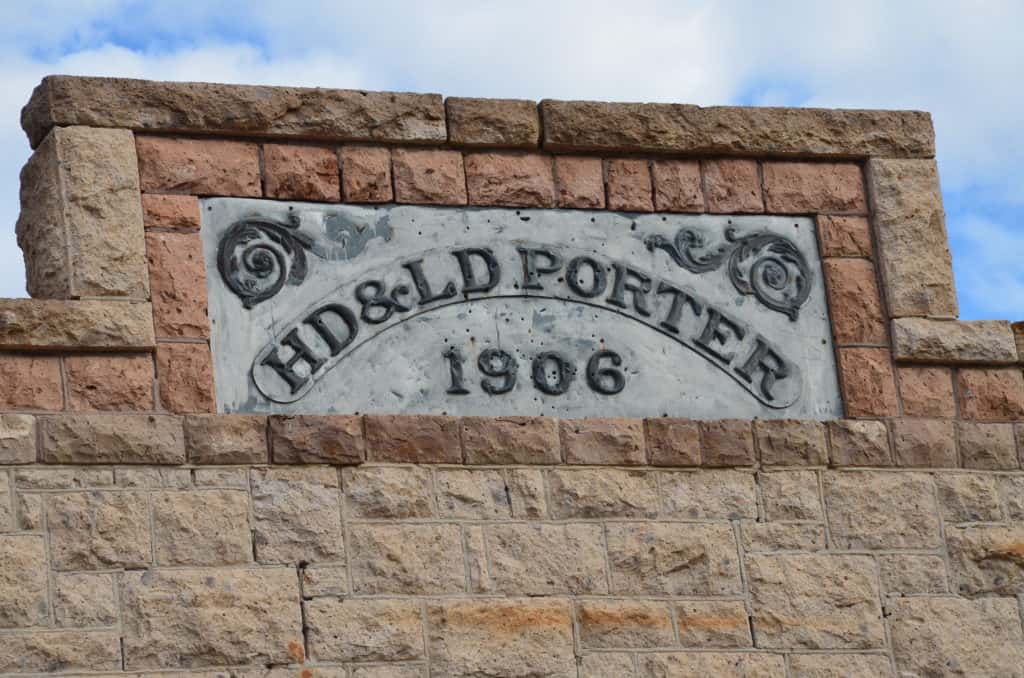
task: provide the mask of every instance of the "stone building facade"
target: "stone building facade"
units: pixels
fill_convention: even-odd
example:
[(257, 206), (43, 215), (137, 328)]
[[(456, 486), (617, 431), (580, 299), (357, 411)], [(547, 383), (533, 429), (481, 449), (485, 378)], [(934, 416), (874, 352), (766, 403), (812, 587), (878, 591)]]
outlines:
[[(23, 171), (18, 241), (24, 251), (31, 299), (0, 299), (0, 675), (326, 678), (563, 678), (1024, 676), (1024, 348), (1008, 321), (959, 321), (930, 120), (925, 113), (443, 98), (437, 95), (170, 83), (56, 76), (44, 79), (23, 111), (22, 123), (35, 152)], [(326, 203), (607, 211), (623, 213), (802, 216), (814, 219), (844, 418), (805, 420), (502, 416), (379, 414), (218, 414), (200, 206), (213, 196)]]

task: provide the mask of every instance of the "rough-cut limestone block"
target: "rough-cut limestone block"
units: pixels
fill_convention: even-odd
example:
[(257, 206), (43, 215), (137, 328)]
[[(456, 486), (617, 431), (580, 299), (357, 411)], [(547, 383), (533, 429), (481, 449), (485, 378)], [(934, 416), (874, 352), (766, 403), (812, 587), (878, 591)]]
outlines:
[(36, 422), (34, 417), (30, 415), (10, 414), (1, 414), (0, 419), (0, 465), (7, 464), (30, 464), (36, 462)]
[(2, 535), (0, 539), (0, 629), (48, 625), (49, 612), (46, 550), (43, 537), (39, 535)]
[(461, 437), (467, 464), (557, 464), (561, 462), (561, 452), (559, 439), (558, 420), (552, 417), (464, 417), (461, 421), (462, 432)]
[(665, 472), (657, 475), (661, 493), (663, 514), (667, 517), (684, 520), (699, 519), (736, 519), (757, 517), (757, 494), (754, 474), (737, 471), (711, 469), (692, 472)]
[(472, 153), (465, 156), (464, 165), (469, 204), (520, 207), (555, 207), (555, 190), (552, 157), (541, 154), (501, 153)]
[(342, 464), (357, 464), (362, 461), (364, 454), (363, 427), (360, 417), (347, 415), (327, 416), (275, 416), (270, 418), (270, 443), (274, 462), (296, 464), (317, 463)]
[(763, 653), (716, 652), (674, 652), (670, 653), (646, 653), (638, 656), (641, 677), (710, 676), (717, 678), (782, 678), (785, 674), (785, 660), (783, 656)]
[(770, 521), (803, 520), (822, 520), (822, 507), (818, 485), (818, 474), (813, 471), (778, 471), (760, 474), (760, 483), (761, 487), (766, 519)]
[(675, 645), (675, 635), (670, 607), (667, 602), (629, 599), (600, 599), (579, 601), (576, 605), (576, 616), (579, 626), (580, 643), (585, 649), (670, 647)]
[(54, 575), (53, 583), (54, 609), (56, 624), (63, 627), (84, 627), (107, 626), (116, 624), (118, 617), (118, 605), (115, 595), (114, 575), (105, 573), (63, 573)]
[(797, 466), (822, 465), (827, 463), (828, 457), (824, 426), (821, 422), (790, 420), (768, 420), (754, 422), (754, 432), (763, 465), (793, 465)]
[(697, 422), (673, 417), (646, 418), (645, 423), (649, 463), (654, 466), (701, 466), (700, 432)]
[(39, 350), (84, 349), (119, 350), (150, 349), (155, 346), (152, 305), (148, 302), (120, 300), (58, 300), (36, 299), (0, 299), (0, 348), (7, 350)]
[(28, 292), (34, 297), (64, 299), (87, 296), (147, 298), (149, 293), (137, 156), (132, 132), (121, 129), (102, 129), (75, 126), (54, 129), (39, 146), (21, 172), (21, 211), (16, 228), (18, 241), (25, 255)]
[(890, 678), (894, 676), (890, 658), (884, 654), (814, 654), (810, 655), (790, 655), (790, 678)]
[(56, 570), (88, 570), (149, 567), (152, 557), (152, 548), (150, 530), (149, 501), (144, 493), (132, 491), (94, 491), (63, 493), (48, 496), (46, 504), (46, 524), (49, 530), (52, 567)]
[(367, 455), (367, 461), (406, 463), (460, 463), (462, 458), (458, 421), (457, 417), (414, 415), (374, 415), (364, 417)]
[(439, 594), (464, 592), (466, 579), (461, 532), (458, 526), (453, 524), (351, 524), (349, 528), (350, 559), (354, 592), (362, 594)]
[(336, 469), (328, 467), (252, 469), (251, 475), (254, 534), (257, 561), (263, 563), (291, 563), (342, 560), (344, 555), (341, 521), (341, 499), (338, 475)]
[(599, 653), (585, 654), (580, 658), (580, 675), (589, 678), (638, 678), (633, 658), (629, 653), (600, 652)]
[(115, 483), (112, 469), (95, 467), (67, 467), (61, 468), (40, 466), (15, 469), (15, 487), (22, 490), (39, 490), (97, 488), (113, 487)]
[(969, 473), (936, 473), (935, 482), (937, 488), (940, 511), (946, 523), (990, 522), (1000, 522), (1003, 518), (1002, 503), (997, 484), (997, 478), (991, 474)]
[(41, 460), (47, 463), (64, 463), (183, 464), (186, 458), (181, 418), (165, 415), (143, 415), (83, 414), (79, 415), (58, 415), (39, 417), (38, 424), (41, 428)]
[(190, 462), (196, 464), (259, 464), (268, 462), (267, 429), (266, 417), (251, 415), (234, 415), (214, 414), (212, 415), (189, 415), (184, 418), (184, 431), (186, 446)]
[(785, 551), (817, 551), (826, 549), (826, 539), (824, 526), (820, 524), (764, 523), (745, 521), (741, 523), (741, 545), (745, 553)]
[(434, 517), (435, 510), (430, 471), (422, 466), (363, 466), (355, 468), (345, 468), (342, 474), (347, 515), (352, 518), (390, 519)]
[(729, 600), (725, 601), (686, 601), (676, 603), (675, 609), (681, 645), (696, 648), (730, 648), (751, 647), (752, 643), (749, 621), (747, 611), (742, 601)]
[(837, 547), (847, 549), (890, 549), (909, 548), (928, 549), (941, 547), (937, 506), (932, 478), (925, 473), (898, 473), (862, 471), (826, 472), (823, 481), (825, 502), (833, 541)]
[(306, 620), (309, 630), (310, 658), (317, 661), (402, 661), (418, 659), (423, 656), (424, 649), (421, 604), (414, 600), (351, 599), (345, 600), (323, 598), (305, 602)]
[(460, 145), (515, 148), (537, 148), (540, 136), (540, 122), (536, 103), (526, 100), (470, 98), (450, 97), (445, 100), (450, 142)]
[(589, 418), (587, 419), (563, 420), (559, 422), (560, 432), (566, 463), (573, 464), (606, 465), (642, 465), (646, 463), (643, 426), (643, 421), (639, 419), (611, 418)]
[(549, 475), (551, 509), (552, 517), (559, 519), (571, 518), (632, 517), (653, 517), (657, 515), (658, 498), (655, 474), (646, 472), (611, 469), (553, 469)]
[(507, 491), (504, 476), (499, 470), (469, 470), (461, 469), (439, 469), (435, 475), (435, 483), (437, 490), (437, 502), (440, 517), (491, 520), (509, 519), (512, 515), (511, 498)]
[(1013, 595), (1024, 593), (1024, 525), (1004, 526), (985, 525), (962, 528), (947, 527), (947, 538), (954, 591), (962, 595), (992, 594)]
[(57, 670), (64, 672), (90, 672), (89, 676), (96, 676), (95, 671), (121, 671), (121, 656), (118, 633), (114, 631), (42, 631), (34, 629), (22, 633), (5, 635), (0, 646), (0, 673), (6, 676), (28, 673), (51, 673)]
[(949, 364), (1012, 364), (1017, 362), (1018, 358), (1013, 331), (1008, 321), (975, 321), (933, 320), (925, 318), (897, 318), (892, 322), (895, 359), (903, 361)]
[(249, 499), (247, 493), (234, 490), (161, 491), (152, 495), (155, 553), (158, 566), (209, 566), (242, 564), (252, 561), (251, 533), (249, 523)]
[(564, 524), (511, 523), (484, 526), (484, 537), (488, 554), (488, 570), (494, 589), (507, 595), (526, 595), (533, 596), (567, 594), (592, 595), (607, 594), (603, 530), (599, 524)]
[(536, 519), (543, 518), (548, 516), (546, 492), (543, 472), (538, 469), (509, 469), (506, 474), (506, 481), (511, 500), (513, 518), (520, 519)]
[(881, 585), (884, 593), (900, 595), (911, 594), (943, 594), (948, 592), (947, 573), (944, 559), (940, 556), (930, 555), (899, 554), (878, 556)]

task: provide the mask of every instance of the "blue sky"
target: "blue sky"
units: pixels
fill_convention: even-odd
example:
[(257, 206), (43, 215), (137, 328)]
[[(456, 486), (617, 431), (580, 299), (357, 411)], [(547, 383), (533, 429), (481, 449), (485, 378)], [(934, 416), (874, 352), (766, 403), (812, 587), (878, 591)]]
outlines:
[(7, 80), (0, 96), (0, 296), (24, 296), (22, 259), (14, 240), (19, 170), (30, 153), (17, 117), (33, 86), (48, 72), (187, 80), (441, 92), (446, 95), (684, 102), (705, 105), (730, 104), (922, 109), (933, 113), (962, 318), (1024, 319), (1024, 131), (1022, 124), (1024, 48), (1018, 29), (1024, 22), (1024, 2), (1013, 0), (806, 2), (635, 0), (628, 3), (591, 0), (477, 2), (356, 2), (306, 0), (302, 2), (144, 2), (120, 0), (36, 0), (28, 13), (23, 2), (0, 2), (0, 63)]

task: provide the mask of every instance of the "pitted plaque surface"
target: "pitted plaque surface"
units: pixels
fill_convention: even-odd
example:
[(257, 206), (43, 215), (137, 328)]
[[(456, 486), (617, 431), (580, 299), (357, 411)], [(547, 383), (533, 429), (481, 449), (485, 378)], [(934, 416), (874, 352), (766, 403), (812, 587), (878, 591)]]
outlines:
[(222, 412), (289, 413), (421, 413), (466, 415), (679, 416), (694, 418), (834, 418), (841, 413), (832, 343), (813, 221), (803, 217), (624, 214), (610, 212), (304, 204), (260, 200), (217, 198), (204, 200), (202, 233), (207, 272), (217, 399)]

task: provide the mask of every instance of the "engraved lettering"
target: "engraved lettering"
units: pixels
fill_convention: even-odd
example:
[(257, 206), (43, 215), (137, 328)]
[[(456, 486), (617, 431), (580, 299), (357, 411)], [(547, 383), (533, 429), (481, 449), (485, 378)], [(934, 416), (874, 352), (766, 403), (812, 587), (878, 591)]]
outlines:
[[(594, 298), (604, 293), (607, 283), (607, 277), (604, 267), (590, 256), (578, 256), (569, 261), (566, 272), (566, 281), (571, 290), (576, 294), (585, 298)], [(586, 278), (583, 273), (583, 266), (589, 271), (590, 284), (586, 286)]]
[(742, 340), (745, 335), (746, 330), (735, 322), (727, 318), (714, 308), (708, 307), (708, 320), (701, 334), (694, 339), (696, 343), (723, 362), (729, 364), (735, 356), (735, 352), (724, 352), (718, 349), (726, 347), (732, 339)]
[(679, 323), (685, 305), (689, 305), (693, 311), (694, 315), (699, 316), (702, 312), (704, 306), (686, 292), (666, 282), (661, 282), (655, 293), (659, 296), (667, 294), (671, 295), (671, 304), (664, 320), (659, 323), (662, 328), (674, 333), (679, 334)]
[(611, 295), (606, 299), (607, 303), (622, 308), (628, 308), (625, 298), (625, 292), (631, 292), (633, 300), (633, 307), (638, 314), (645, 317), (651, 315), (647, 296), (652, 288), (652, 280), (650, 276), (627, 265), (615, 261), (613, 265), (615, 273), (615, 278)]
[(423, 258), (414, 260), (402, 263), (402, 267), (408, 270), (413, 279), (414, 285), (419, 296), (418, 306), (423, 306), (438, 301), (451, 298), (457, 295), (455, 283), (451, 281), (447, 282), (441, 292), (434, 294), (429, 282), (423, 270)]
[[(562, 268), (563, 262), (560, 256), (551, 250), (542, 248), (530, 248), (518, 247), (517, 250), (521, 256), (523, 271), (523, 290), (540, 290), (544, 289), (539, 280), (539, 276), (556, 273)], [(538, 263), (538, 258), (544, 259), (544, 264)]]
[[(294, 328), (281, 340), (280, 344), (293, 349), (293, 354), (286, 362), (279, 357), (279, 347), (275, 346), (272, 350), (263, 360), (260, 364), (270, 367), (283, 379), (287, 382), (293, 394), (297, 392), (311, 380), (311, 375), (318, 371), (326, 362), (325, 358), (318, 357), (299, 335), (298, 328)], [(299, 364), (305, 364), (308, 368), (308, 374), (300, 374), (294, 368)]]
[[(496, 287), (500, 281), (501, 275), (500, 266), (492, 251), (488, 248), (467, 248), (451, 251), (458, 261), (463, 281), (463, 294), (488, 292)], [(471, 258), (475, 256), (481, 258), (486, 268), (488, 279), (483, 282), (477, 281)]]
[(752, 383), (755, 371), (762, 373), (759, 389), (762, 395), (769, 401), (773, 401), (775, 397), (772, 391), (777, 381), (788, 377), (791, 372), (784, 358), (768, 345), (762, 337), (756, 336), (755, 347), (745, 362), (740, 366), (734, 368), (736, 373), (749, 383)]

